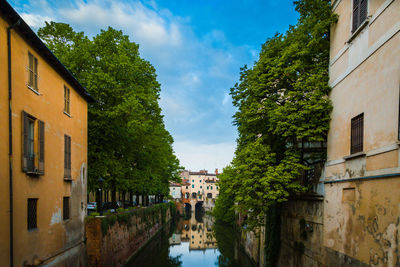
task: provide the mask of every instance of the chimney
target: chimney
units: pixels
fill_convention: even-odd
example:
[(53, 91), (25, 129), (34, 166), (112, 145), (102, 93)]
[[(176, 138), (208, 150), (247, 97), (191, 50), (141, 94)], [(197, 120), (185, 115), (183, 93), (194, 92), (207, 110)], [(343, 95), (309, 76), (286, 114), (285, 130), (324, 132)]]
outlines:
[(215, 169), (215, 174), (218, 175), (218, 168)]

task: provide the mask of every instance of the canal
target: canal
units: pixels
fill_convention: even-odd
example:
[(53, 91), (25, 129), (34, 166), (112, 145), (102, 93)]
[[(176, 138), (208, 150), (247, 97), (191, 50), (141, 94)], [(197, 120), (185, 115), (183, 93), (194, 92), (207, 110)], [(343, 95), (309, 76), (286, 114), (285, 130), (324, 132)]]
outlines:
[(135, 256), (125, 266), (136, 267), (200, 267), (216, 266), (233, 267), (254, 267), (249, 258), (240, 250), (235, 233), (231, 227), (224, 225), (216, 224), (211, 216), (201, 212), (197, 212), (191, 214), (185, 218), (181, 218), (172, 222), (165, 227)]

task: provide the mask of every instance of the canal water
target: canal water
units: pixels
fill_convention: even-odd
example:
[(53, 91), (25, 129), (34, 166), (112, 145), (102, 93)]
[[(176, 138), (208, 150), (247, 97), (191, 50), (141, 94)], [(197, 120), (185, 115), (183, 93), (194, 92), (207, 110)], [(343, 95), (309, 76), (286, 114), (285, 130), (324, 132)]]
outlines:
[(203, 213), (196, 212), (185, 218), (174, 221), (165, 227), (132, 259), (125, 266), (134, 267), (208, 267), (214, 266), (235, 267), (254, 267), (249, 258), (240, 250), (235, 233), (231, 227), (224, 225), (216, 224), (211, 216)]

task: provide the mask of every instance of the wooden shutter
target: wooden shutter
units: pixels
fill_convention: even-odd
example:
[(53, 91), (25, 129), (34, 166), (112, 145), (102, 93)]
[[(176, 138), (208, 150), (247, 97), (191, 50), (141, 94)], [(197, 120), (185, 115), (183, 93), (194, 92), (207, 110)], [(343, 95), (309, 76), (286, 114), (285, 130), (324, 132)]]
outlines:
[(71, 137), (68, 137), (68, 163), (69, 177), (71, 177)]
[(361, 0), (353, 0), (353, 19), (352, 32), (353, 32), (358, 28), (359, 22), (359, 1)]
[(45, 131), (44, 122), (39, 120), (38, 123), (38, 157), (38, 169), (39, 175), (44, 175), (44, 161), (45, 145), (44, 147)]
[(71, 137), (70, 137), (66, 135), (64, 137), (64, 177), (67, 178), (71, 178)]
[(28, 115), (26, 112), (22, 111), (22, 155), (22, 170), (25, 172), (29, 171), (28, 170), (28, 119), (29, 121)]
[(359, 0), (360, 2), (359, 11), (360, 9), (359, 14), (359, 25), (364, 22), (367, 17), (367, 11), (368, 13), (367, 6), (368, 0)]

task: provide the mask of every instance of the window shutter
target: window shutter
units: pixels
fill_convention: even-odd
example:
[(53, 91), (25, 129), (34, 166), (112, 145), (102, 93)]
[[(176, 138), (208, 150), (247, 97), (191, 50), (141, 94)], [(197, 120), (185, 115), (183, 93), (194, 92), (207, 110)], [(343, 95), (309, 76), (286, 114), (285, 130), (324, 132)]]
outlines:
[(44, 122), (39, 120), (38, 123), (38, 129), (39, 127), (38, 134), (38, 141), (39, 147), (38, 151), (39, 156), (38, 161), (38, 170), (40, 175), (44, 175), (44, 155), (45, 151), (44, 146), (45, 131)]
[(71, 137), (68, 137), (68, 169), (69, 177), (71, 177)]
[(65, 134), (64, 139), (64, 177), (67, 177), (67, 152), (68, 142), (67, 140), (68, 138)]
[(70, 178), (71, 176), (71, 137), (66, 135), (64, 137), (64, 177), (66, 178)]
[(352, 32), (353, 32), (358, 28), (359, 16), (359, 0), (353, 0), (353, 19)]
[(360, 1), (359, 10), (360, 10), (359, 13), (359, 26), (367, 17), (367, 6), (368, 0), (358, 0)]
[(28, 170), (28, 115), (26, 112), (22, 111), (22, 170), (25, 172), (29, 171)]

